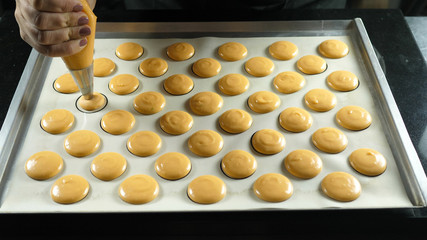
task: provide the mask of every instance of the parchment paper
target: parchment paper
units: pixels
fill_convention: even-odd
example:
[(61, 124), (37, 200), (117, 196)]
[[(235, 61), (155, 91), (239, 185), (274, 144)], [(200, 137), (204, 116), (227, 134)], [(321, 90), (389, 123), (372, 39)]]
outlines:
[[(117, 70), (108, 77), (94, 77), (95, 90), (104, 94), (108, 99), (108, 106), (100, 112), (88, 114), (80, 112), (74, 104), (81, 93), (61, 94), (52, 89), (54, 80), (67, 72), (65, 65), (59, 58), (53, 60), (24, 142), (13, 164), (0, 212), (127, 212), (150, 211), (201, 211), (295, 209), (356, 208), (382, 208), (413, 207), (404, 189), (395, 161), (384, 133), (372, 95), (377, 93), (371, 89), (371, 80), (360, 57), (349, 36), (319, 37), (207, 38), (177, 39), (96, 39), (94, 58), (107, 57), (116, 63)], [(306, 86), (294, 94), (283, 94), (276, 91), (272, 84), (274, 76), (284, 71), (297, 71), (296, 62), (300, 57), (310, 54), (318, 55), (317, 46), (326, 39), (338, 39), (347, 43), (350, 49), (349, 55), (341, 59), (326, 59), (329, 68), (323, 73), (316, 75), (301, 74), (306, 78)], [(120, 199), (117, 192), (120, 182), (135, 174), (147, 174), (155, 178), (160, 186), (159, 196), (152, 202), (141, 205), (128, 204)], [(362, 186), (362, 194), (357, 200), (345, 203), (332, 200), (321, 192), (320, 183), (323, 177), (334, 171), (348, 172), (357, 178)], [(282, 173), (290, 179), (294, 187), (294, 194), (289, 200), (278, 203), (271, 203), (260, 200), (253, 194), (252, 185), (259, 176), (270, 172)], [(191, 180), (204, 174), (212, 174), (222, 179), (227, 187), (227, 196), (217, 204), (205, 205), (195, 204), (186, 196), (186, 189)], [(78, 174), (87, 179), (91, 187), (88, 196), (78, 203), (67, 205), (56, 204), (50, 197), (50, 188), (54, 181), (67, 174)], [(45, 150), (55, 151), (63, 157), (65, 164), (63, 171), (53, 178), (45, 181), (36, 181), (25, 175), (24, 163), (32, 154)], [(291, 176), (282, 165), (287, 154), (296, 149), (309, 149), (318, 154), (323, 161), (323, 171), (313, 179), (304, 180)], [(241, 149), (255, 155), (259, 166), (253, 176), (240, 180), (232, 179), (224, 175), (220, 168), (220, 161), (225, 154), (234, 149)], [(384, 174), (376, 177), (363, 176), (352, 169), (348, 162), (348, 157), (352, 151), (366, 147), (375, 149), (385, 156), (388, 166)], [(104, 182), (93, 176), (90, 171), (90, 163), (98, 154), (111, 151), (121, 153), (128, 160), (128, 168), (122, 176), (112, 181)], [(169, 181), (158, 176), (154, 169), (154, 162), (160, 155), (174, 151), (185, 153), (193, 163), (191, 173), (181, 180)], [(102, 144), (97, 153), (81, 158), (72, 157), (65, 152), (63, 145), (65, 137), (73, 131), (83, 129), (92, 130), (100, 136)], [(224, 148), (217, 155), (207, 158), (195, 156), (187, 147), (187, 141), (190, 135), (201, 129), (217, 130), (224, 139)], [(329, 126), (337, 128), (344, 132), (350, 141), (346, 150), (338, 154), (323, 153), (315, 148), (310, 139), (313, 132), (320, 128)], [(286, 148), (276, 155), (268, 156), (257, 153), (250, 147), (250, 138), (256, 131), (265, 128), (277, 129), (286, 137)], [(151, 157), (137, 157), (126, 150), (126, 141), (134, 133), (142, 130), (152, 130), (159, 134), (163, 142), (161, 150)], [(373, 118), (373, 123), (368, 129), (361, 131), (352, 131), (341, 128), (334, 120), (337, 110), (348, 105), (358, 105), (369, 111)], [(116, 136), (104, 132), (100, 126), (100, 118), (108, 111), (122, 109), (132, 112), (136, 118), (136, 125), (129, 133)], [(312, 127), (304, 133), (291, 133), (281, 128), (278, 122), (278, 115), (288, 107), (300, 107), (309, 111), (315, 120)], [(185, 110), (193, 116), (195, 126), (184, 135), (174, 136), (165, 133), (160, 129), (158, 121), (161, 116), (170, 110)], [(237, 135), (225, 133), (218, 125), (218, 118), (223, 112), (233, 108), (239, 108), (248, 111), (254, 119), (252, 127), (246, 132)], [(76, 120), (74, 127), (65, 133), (56, 135), (49, 134), (41, 129), (40, 120), (47, 111), (62, 108), (72, 111)], [(224, 105), (221, 110), (211, 116), (198, 116), (192, 113), (188, 106), (189, 98), (200, 91), (215, 91), (224, 98)], [(314, 88), (322, 88), (331, 90), (338, 99), (337, 106), (329, 112), (319, 113), (306, 108), (303, 100), (304, 94)], [(166, 107), (159, 113), (152, 115), (141, 115), (132, 108), (133, 99), (144, 91), (158, 91), (166, 97)], [(260, 90), (268, 90), (277, 94), (282, 100), (280, 107), (274, 111), (266, 114), (257, 114), (248, 108), (246, 102), (249, 95)], [(339, 92), (329, 88), (326, 83), (326, 77), (335, 70), (349, 70), (359, 77), (360, 85), (356, 90), (349, 92)], [(217, 83), (220, 78), (228, 73), (239, 73), (248, 77), (250, 84), (248, 91), (238, 96), (226, 96), (219, 91)], [(167, 77), (179, 73), (187, 74), (193, 79), (195, 86), (190, 93), (180, 96), (173, 96), (164, 91), (162, 84)], [(108, 90), (108, 84), (112, 77), (125, 73), (135, 75), (140, 81), (140, 88), (132, 94), (119, 96)], [(243, 66), (246, 60), (257, 55), (270, 58), (275, 63), (275, 70), (271, 75), (259, 78), (246, 73)], [(191, 64), (203, 57), (213, 57), (221, 63), (222, 69), (219, 75), (209, 78), (199, 78), (191, 72)], [(235, 62), (224, 61), (215, 52), (222, 43), (236, 41), (246, 45), (249, 54), (245, 59)], [(161, 77), (149, 78), (139, 74), (138, 67), (141, 61), (151, 57), (161, 57), (169, 63), (169, 70)], [(297, 57), (288, 61), (275, 60), (268, 53), (268, 46), (278, 40), (286, 40), (295, 43), (299, 49)], [(191, 59), (179, 63), (167, 58), (166, 47), (178, 41), (190, 42), (197, 51)], [(138, 43), (144, 47), (143, 57), (133, 61), (124, 61), (115, 56), (115, 50), (118, 45), (130, 41)]]

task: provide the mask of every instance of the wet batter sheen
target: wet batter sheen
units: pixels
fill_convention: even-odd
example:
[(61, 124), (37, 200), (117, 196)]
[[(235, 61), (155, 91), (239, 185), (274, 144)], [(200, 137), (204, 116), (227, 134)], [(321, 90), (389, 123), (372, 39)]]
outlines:
[(275, 67), (273, 62), (269, 59), (265, 57), (254, 57), (250, 59), (245, 63), (245, 70), (251, 75), (257, 77), (263, 77), (267, 76), (273, 72)]
[(55, 202), (63, 204), (71, 204), (79, 201), (86, 197), (89, 191), (90, 187), (88, 181), (84, 178), (78, 175), (67, 175), (62, 177), (55, 181), (51, 188), (51, 197)]
[(225, 197), (226, 193), (226, 186), (224, 182), (219, 178), (215, 176), (211, 175), (204, 175), (196, 178), (189, 183), (187, 190), (187, 194), (190, 199), (194, 202), (201, 204), (212, 204), (221, 201)]
[(256, 180), (253, 186), (253, 190), (256, 196), (262, 200), (269, 202), (280, 202), (284, 201), (288, 199), (292, 196), (293, 192), (293, 186), (291, 182), (288, 178), (281, 174), (275, 173), (269, 173), (261, 176)]
[(123, 60), (127, 60), (128, 61), (138, 59), (143, 54), (144, 50), (142, 46), (137, 43), (131, 42), (125, 42), (127, 43), (120, 44), (116, 49), (116, 56), (121, 59)]
[(369, 112), (363, 108), (358, 106), (345, 106), (338, 111), (336, 115), (336, 120), (338, 124), (347, 129), (352, 130), (362, 130), (367, 128), (371, 125), (372, 121), (372, 118)]
[(139, 131), (131, 136), (128, 140), (127, 143), (127, 147), (130, 152), (137, 156), (144, 157), (150, 156), (154, 154), (159, 151), (162, 145), (162, 141), (160, 137), (155, 133), (151, 131)]
[(194, 73), (198, 76), (203, 78), (207, 78), (212, 77), (218, 75), (221, 70), (221, 64), (216, 60), (212, 58), (203, 58), (198, 60), (193, 64), (192, 69)]
[(275, 94), (273, 92), (267, 91), (258, 91), (250, 96), (248, 99), (248, 105), (250, 109), (257, 113), (266, 113), (270, 112), (274, 110), (280, 106), (281, 102), (280, 98)]
[(255, 158), (249, 153), (245, 151), (241, 150), (233, 150), (228, 153), (222, 158), (221, 165), (222, 170), (228, 177), (237, 179), (241, 179), (246, 178), (252, 175), (256, 171), (257, 167), (257, 162)]
[(332, 88), (335, 90), (340, 91), (346, 92), (347, 91), (351, 91), (357, 88), (359, 84), (359, 81), (356, 75), (348, 71), (335, 71), (328, 75), (327, 80), (327, 84)]
[(58, 154), (54, 152), (50, 151), (42, 151), (37, 153), (36, 153), (29, 157), (25, 164), (25, 171), (28, 176), (34, 179), (39, 180), (45, 180), (53, 177), (57, 175), (62, 169), (64, 164), (62, 157)]
[(360, 196), (361, 192), (361, 186), (359, 182), (355, 177), (350, 174), (343, 172), (334, 172), (329, 174), (322, 180), (321, 184), (321, 188), (324, 193), (331, 198), (340, 201), (347, 202), (352, 201), (356, 199)]
[(188, 93), (194, 88), (194, 84), (192, 79), (186, 75), (184, 74), (174, 74), (167, 78), (164, 82), (164, 89), (169, 93), (173, 95), (183, 95)]
[(109, 83), (109, 89), (116, 94), (121, 95), (126, 95), (131, 93), (138, 89), (139, 85), (139, 81), (138, 78), (133, 75), (129, 74), (121, 74), (112, 78)]
[(375, 150), (367, 148), (362, 148), (356, 150), (352, 152), (349, 158), (350, 165), (358, 172), (365, 175), (370, 176), (377, 176), (381, 174), (386, 170), (387, 164), (385, 157), (382, 154)]
[(150, 77), (157, 77), (161, 76), (166, 73), (168, 69), (168, 65), (166, 61), (160, 58), (149, 58), (142, 61), (142, 62), (139, 67), (139, 71), (145, 76)]
[(194, 122), (192, 116), (186, 112), (185, 111), (175, 110), (176, 111), (171, 111), (163, 115), (160, 119), (160, 128), (167, 133), (174, 135), (178, 135), (183, 134), (189, 131), (192, 127)]
[(289, 60), (295, 57), (298, 53), (298, 48), (294, 43), (287, 41), (278, 41), (269, 46), (269, 51), (270, 55), (275, 58), (279, 60)]
[(286, 130), (290, 131), (291, 132), (301, 132), (305, 131), (311, 127), (313, 122), (313, 119), (310, 113), (305, 110), (301, 108), (295, 107), (290, 107), (281, 112), (279, 116), (279, 122), (282, 127)]
[(135, 119), (132, 113), (129, 112), (124, 110), (113, 110), (104, 115), (101, 120), (101, 126), (103, 130), (109, 133), (114, 135), (118, 135), (123, 134), (131, 130), (135, 124)]
[(315, 146), (320, 150), (324, 152), (331, 153), (337, 153), (341, 152), (347, 147), (348, 141), (347, 137), (345, 136), (343, 132), (335, 128), (329, 127), (325, 127), (317, 130), (313, 133), (312, 137), (312, 141)]
[(314, 55), (308, 55), (301, 57), (297, 62), (297, 66), (300, 71), (306, 74), (312, 75), (321, 73), (325, 71), (327, 67), (326, 61), (322, 58), (318, 56)]
[(102, 108), (106, 105), (107, 101), (105, 97), (101, 94), (97, 92), (94, 92), (92, 98), (88, 100), (83, 97), (80, 97), (77, 102), (79, 106), (83, 109), (87, 111), (94, 111), (98, 110)]
[(216, 113), (223, 105), (223, 101), (222, 97), (218, 94), (214, 92), (206, 91), (208, 92), (200, 92), (192, 96), (189, 102), (190, 107), (193, 112), (198, 115), (203, 115), (201, 116), (210, 115)]
[(247, 56), (248, 51), (246, 47), (242, 44), (237, 42), (229, 42), (222, 45), (218, 48), (218, 53), (221, 58), (227, 61), (237, 61), (242, 59)]
[(221, 92), (227, 95), (233, 96), (236, 95), (243, 93), (248, 90), (250, 84), (248, 79), (244, 76), (240, 74), (227, 74), (218, 81), (218, 86)]
[[(87, 41), (86, 46), (80, 51), (74, 55), (68, 56), (62, 58), (68, 69), (73, 70), (78, 70), (86, 68), (90, 66), (93, 62), (94, 44), (96, 29), (96, 22), (97, 18), (87, 1), (80, 0), (83, 7), (83, 11), (88, 18), (88, 25), (91, 30), (91, 34), (85, 37)], [(71, 19), (67, 19), (68, 21)]]
[(53, 134), (57, 134), (65, 132), (71, 128), (73, 126), (74, 122), (74, 115), (69, 111), (65, 109), (56, 109), (48, 112), (42, 117), (41, 122), (41, 127), (47, 132)]
[(94, 60), (93, 71), (94, 69), (94, 76), (97, 77), (104, 77), (108, 76), (112, 74), (116, 68), (116, 66), (114, 62), (110, 59), (108, 58), (98, 58)]
[(163, 178), (169, 180), (177, 180), (183, 178), (188, 175), (191, 169), (191, 163), (189, 158), (185, 155), (181, 153), (177, 152), (170, 152), (160, 156), (155, 163), (155, 170), (158, 175)]
[(329, 90), (323, 89), (313, 89), (311, 90), (305, 94), (304, 99), (307, 106), (314, 111), (323, 112), (329, 111), (335, 107), (337, 103), (337, 99), (335, 95), (331, 92)]
[(284, 149), (286, 144), (285, 137), (279, 132), (275, 130), (271, 129), (264, 129), (257, 131), (252, 137), (251, 142), (253, 147), (257, 152), (268, 155), (275, 154), (279, 153), (280, 152)]
[(101, 180), (108, 181), (115, 179), (122, 175), (126, 169), (127, 165), (126, 159), (120, 154), (115, 152), (107, 152), (100, 154), (96, 157), (93, 160), (90, 167), (91, 173), (96, 177)]
[(323, 164), (321, 158), (315, 153), (309, 150), (302, 149), (298, 150), (295, 150), (287, 155), (284, 161), (284, 165), (288, 172), (296, 177), (304, 179), (308, 179), (312, 178), (316, 176), (321, 172)]
[(247, 112), (243, 110), (239, 109), (230, 109), (223, 113), (219, 118), (219, 124), (221, 128), (225, 131), (229, 133), (241, 133), (249, 129), (251, 126), (253, 122), (251, 115)]
[(158, 196), (159, 192), (159, 185), (156, 180), (152, 177), (147, 175), (142, 174), (138, 174), (127, 178), (119, 185), (118, 193), (121, 199), (126, 202), (132, 204), (144, 204), (152, 201)]
[(300, 90), (304, 87), (306, 82), (303, 76), (300, 74), (296, 72), (290, 71), (286, 71), (288, 72), (283, 72), (278, 74), (273, 80), (273, 84), (276, 90), (282, 93), (288, 94), (296, 92)]
[(66, 137), (64, 143), (64, 147), (67, 153), (73, 156), (78, 157), (84, 157), (89, 155), (97, 151), (101, 144), (101, 140), (98, 135), (94, 132), (89, 130), (79, 130), (73, 132)]
[(62, 75), (55, 80), (54, 85), (55, 90), (61, 93), (69, 94), (70, 93), (74, 93), (79, 91), (79, 89), (72, 76), (70, 73), (68, 73), (63, 75)]
[(206, 157), (214, 156), (222, 150), (224, 144), (223, 139), (220, 134), (212, 130), (199, 130), (189, 137), (188, 142), (188, 146), (191, 151), (195, 154), (199, 156)]
[(194, 55), (195, 51), (194, 47), (190, 44), (186, 42), (178, 42), (171, 45), (167, 48), (167, 55), (173, 60), (178, 61), (182, 61), (186, 60), (190, 58)]
[(150, 91), (142, 93), (135, 97), (133, 104), (135, 110), (142, 114), (150, 115), (162, 111), (166, 104), (166, 101), (164, 97), (161, 93), (152, 91)]
[(349, 49), (347, 45), (343, 42), (339, 40), (326, 40), (321, 43), (318, 48), (319, 52), (324, 56), (328, 58), (332, 58), (336, 59), (337, 58), (341, 58), (345, 56), (349, 53)]

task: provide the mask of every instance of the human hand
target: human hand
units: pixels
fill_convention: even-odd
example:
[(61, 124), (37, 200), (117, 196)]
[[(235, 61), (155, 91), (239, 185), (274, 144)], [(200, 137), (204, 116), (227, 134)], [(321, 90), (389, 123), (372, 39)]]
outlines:
[[(42, 54), (51, 57), (62, 57), (72, 55), (78, 52), (85, 47), (87, 43), (86, 36), (90, 35), (91, 31), (88, 25), (88, 16), (82, 11), (83, 7), (79, 0), (16, 0), (16, 4), (15, 17), (19, 25), (21, 38)], [(93, 7), (95, 1), (88, 1)]]

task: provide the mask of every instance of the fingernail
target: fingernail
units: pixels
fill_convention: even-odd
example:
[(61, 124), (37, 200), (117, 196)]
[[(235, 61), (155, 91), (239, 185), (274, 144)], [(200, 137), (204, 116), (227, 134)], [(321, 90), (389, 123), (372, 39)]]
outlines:
[(87, 27), (83, 27), (85, 28), (81, 28), (79, 32), (79, 35), (82, 36), (87, 36), (91, 34), (91, 29)]
[(78, 24), (79, 25), (85, 25), (89, 23), (89, 21), (88, 17), (81, 17), (80, 19), (79, 17)]
[(85, 38), (81, 40), (79, 44), (81, 48), (82, 47), (85, 46), (87, 43), (87, 39)]
[(83, 6), (80, 4), (79, 4), (75, 6), (74, 5), (73, 10), (75, 12), (79, 12), (83, 10)]

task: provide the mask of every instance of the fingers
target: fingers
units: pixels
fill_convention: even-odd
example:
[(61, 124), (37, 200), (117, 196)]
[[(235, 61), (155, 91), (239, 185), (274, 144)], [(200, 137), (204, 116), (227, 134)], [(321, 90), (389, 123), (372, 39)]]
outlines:
[(78, 0), (31, 0), (35, 9), (41, 12), (52, 12), (56, 13), (73, 12), (77, 12), (82, 10), (83, 8), (81, 2)]
[(61, 13), (41, 12), (32, 7), (28, 5), (23, 6), (22, 14), (25, 20), (32, 23), (35, 27), (40, 30), (54, 30), (67, 27), (70, 27), (87, 24), (89, 20), (87, 16), (84, 12), (69, 12)]
[[(91, 29), (87, 26), (75, 27), (52, 31), (40, 31), (31, 24), (24, 20), (22, 16), (22, 13), (18, 8), (15, 12), (15, 16), (19, 26), (20, 30), (21, 38), (25, 41), (35, 49), (42, 54), (51, 57), (60, 57), (72, 55), (78, 52), (87, 45), (87, 39), (81, 36), (88, 34), (87, 29)], [(72, 29), (68, 31), (67, 29)]]
[(60, 57), (69, 56), (77, 53), (83, 49), (86, 46), (87, 42), (86, 38), (81, 39), (73, 40), (72, 40), (59, 44), (46, 46), (42, 46), (41, 50), (35, 49), (37, 50), (43, 54), (47, 56), (54, 57)]
[(87, 25), (89, 21), (87, 15), (82, 10), (82, 6), (79, 0), (16, 0), (16, 4), (15, 17), (19, 26), (22, 39), (42, 54), (51, 57), (61, 57), (75, 54), (85, 47), (87, 43), (86, 36), (91, 35), (91, 28)]
[(87, 24), (89, 22), (88, 18), (85, 13), (81, 12), (73, 13), (75, 12), (67, 13), (50, 13), (42, 12), (35, 17), (34, 24), (37, 29), (42, 30), (54, 30), (62, 28), (78, 26)]
[(37, 38), (38, 43), (42, 45), (52, 45), (61, 43), (67, 41), (71, 40), (80, 39), (87, 36), (91, 34), (91, 29), (87, 26), (82, 26), (84, 27), (79, 27), (63, 28), (58, 30), (48, 31), (38, 31)]

